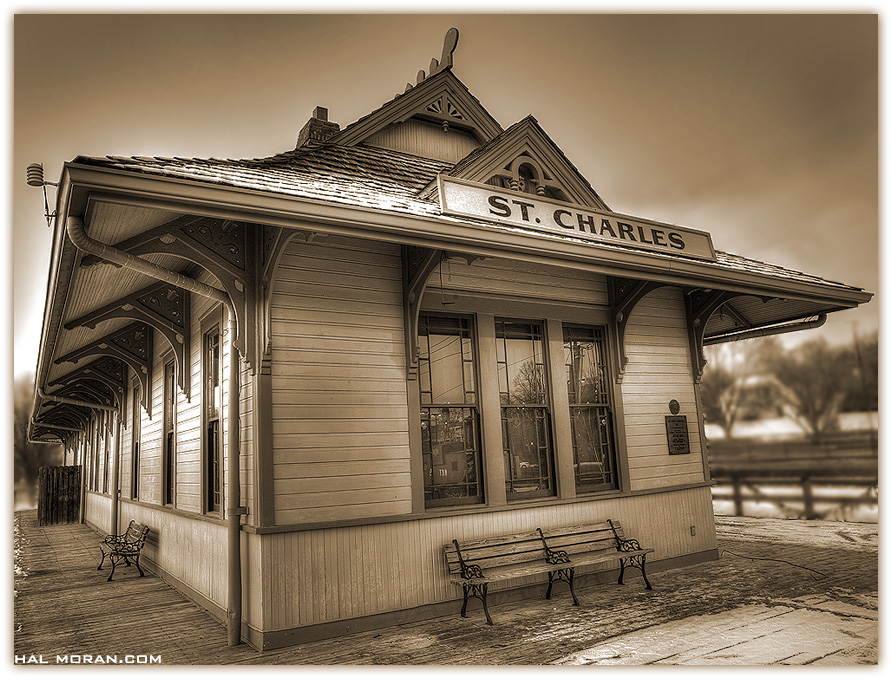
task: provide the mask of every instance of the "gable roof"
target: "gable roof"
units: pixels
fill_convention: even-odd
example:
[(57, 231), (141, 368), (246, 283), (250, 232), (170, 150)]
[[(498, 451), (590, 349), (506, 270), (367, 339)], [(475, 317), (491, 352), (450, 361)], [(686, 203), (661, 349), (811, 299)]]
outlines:
[(360, 144), (390, 125), (405, 121), (416, 114), (445, 121), (468, 130), (482, 143), (501, 133), (503, 128), (486, 110), (481, 103), (452, 72), (451, 68), (445, 68), (427, 78), (370, 113), (347, 126), (331, 139), (334, 143), (351, 146)]
[(479, 182), (484, 182), (495, 173), (503, 172), (507, 166), (524, 155), (550, 174), (551, 183), (561, 188), (571, 202), (598, 210), (611, 210), (587, 180), (570, 161), (559, 147), (544, 131), (534, 116), (528, 115), (466, 156), (445, 174), (452, 177)]

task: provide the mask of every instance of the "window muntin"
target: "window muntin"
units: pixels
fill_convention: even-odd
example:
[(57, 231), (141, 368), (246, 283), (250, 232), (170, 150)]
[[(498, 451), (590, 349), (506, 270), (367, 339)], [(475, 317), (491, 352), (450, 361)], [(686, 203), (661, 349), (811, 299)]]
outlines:
[(423, 315), (419, 319), (419, 378), (424, 490), (425, 504), (429, 507), (483, 502), (478, 408), (477, 404), (475, 354), (472, 318), (466, 317)]
[(573, 447), (573, 460), (576, 491), (583, 492), (613, 489), (617, 488), (616, 462), (613, 440), (613, 427), (609, 396), (606, 349), (603, 329), (596, 327), (564, 325), (564, 352)]
[(222, 396), (220, 373), (220, 327), (216, 326), (203, 335), (203, 398), (205, 437), (205, 509), (209, 512), (219, 512), (221, 507), (221, 473), (220, 419)]
[(502, 421), (503, 445), (507, 498), (515, 498), (554, 495), (555, 491), (552, 440), (552, 434), (547, 373), (545, 363), (545, 336), (542, 323), (496, 319), (495, 326), (497, 363)]

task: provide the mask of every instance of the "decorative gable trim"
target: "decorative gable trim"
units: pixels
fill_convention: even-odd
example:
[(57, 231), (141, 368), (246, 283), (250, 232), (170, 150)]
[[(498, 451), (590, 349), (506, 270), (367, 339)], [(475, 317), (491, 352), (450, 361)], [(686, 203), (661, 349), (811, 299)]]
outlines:
[[(550, 194), (555, 198), (598, 210), (611, 211), (589, 183), (539, 125), (534, 117), (528, 116), (460, 161), (446, 175), (479, 183), (493, 183), (497, 179), (506, 180), (498, 184), (517, 190), (521, 189), (520, 167), (525, 165), (531, 171), (540, 196)], [(435, 197), (437, 191), (436, 182), (432, 183), (419, 194), (425, 198)]]
[(446, 68), (427, 78), (372, 113), (348, 126), (331, 140), (335, 143), (351, 146), (359, 144), (391, 125), (403, 122), (414, 116), (447, 123), (468, 130), (482, 143), (489, 141), (503, 132), (502, 128), (450, 70)]

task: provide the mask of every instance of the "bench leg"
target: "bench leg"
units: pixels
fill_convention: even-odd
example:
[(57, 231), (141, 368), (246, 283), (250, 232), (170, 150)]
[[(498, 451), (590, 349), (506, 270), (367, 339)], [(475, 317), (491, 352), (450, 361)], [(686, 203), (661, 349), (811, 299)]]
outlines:
[(110, 561), (112, 568), (110, 573), (107, 579), (107, 581), (111, 581), (114, 574), (117, 562), (113, 553), (111, 556), (110, 554)]
[(648, 580), (645, 569), (645, 565), (646, 555), (637, 555), (639, 556), (623, 557), (620, 558), (620, 574), (618, 580), (618, 584), (623, 585), (623, 576), (626, 566), (631, 566), (639, 569), (642, 573), (643, 578), (646, 585), (646, 589), (652, 590), (652, 586)]
[[(140, 577), (144, 577), (145, 575), (140, 565), (139, 560), (139, 555), (137, 555), (134, 562), (135, 566), (137, 566), (139, 573)], [(646, 581), (647, 583), (647, 578)]]
[(488, 586), (485, 582), (484, 584), (463, 584), (463, 603), (461, 613), (461, 617), (467, 617), (467, 608), (469, 597), (474, 597), (481, 600), (488, 625), (493, 625), (492, 619), (489, 612), (487, 602), (487, 594)]
[(552, 588), (555, 581), (564, 581), (568, 583), (572, 597), (575, 606), (581, 606), (575, 592), (573, 583), (574, 573), (574, 567), (570, 568), (557, 570), (549, 572), (549, 582), (546, 594), (546, 599), (551, 599)]
[(102, 558), (97, 568), (97, 570), (101, 570), (105, 559), (106, 557), (106, 553), (100, 546), (101, 555), (102, 553)]

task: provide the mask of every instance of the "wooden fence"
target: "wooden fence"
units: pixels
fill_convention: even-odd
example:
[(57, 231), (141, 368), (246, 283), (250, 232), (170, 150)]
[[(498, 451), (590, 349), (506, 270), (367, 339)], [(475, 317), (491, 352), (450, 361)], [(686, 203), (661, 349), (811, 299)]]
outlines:
[(81, 467), (77, 466), (40, 467), (38, 474), (38, 499), (37, 506), (38, 524), (42, 526), (54, 524), (76, 523), (80, 521)]
[(876, 432), (838, 433), (826, 436), (821, 442), (797, 441), (766, 442), (751, 440), (722, 440), (709, 442), (710, 475), (716, 484), (712, 497), (717, 501), (732, 501), (735, 515), (746, 515), (746, 503), (771, 503), (782, 509), (789, 509), (792, 503), (801, 509), (798, 514), (805, 519), (822, 519), (833, 509), (864, 505), (876, 506), (878, 502), (878, 460)]

